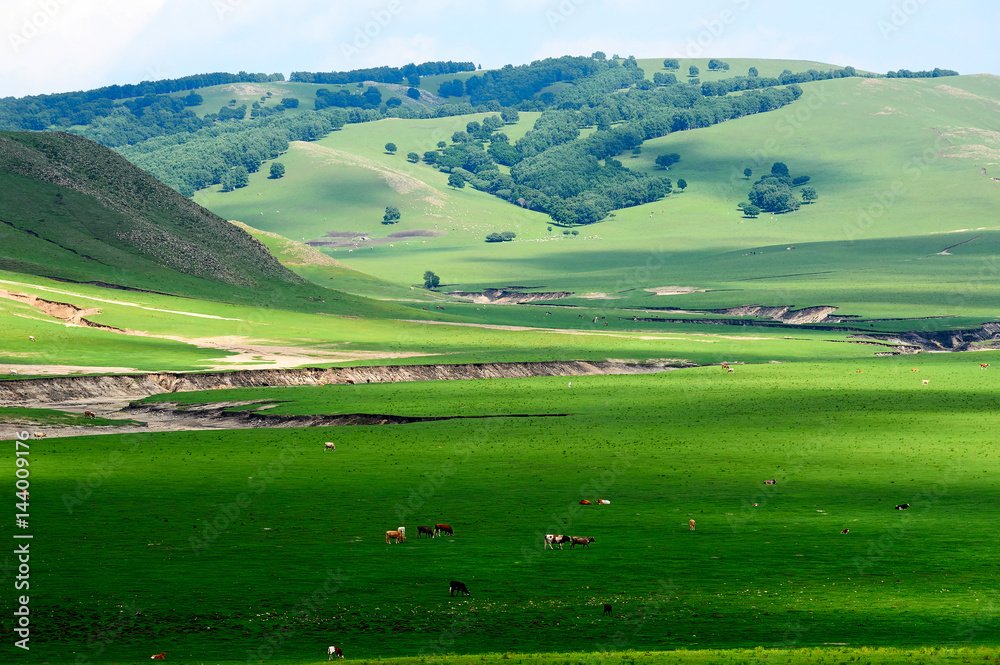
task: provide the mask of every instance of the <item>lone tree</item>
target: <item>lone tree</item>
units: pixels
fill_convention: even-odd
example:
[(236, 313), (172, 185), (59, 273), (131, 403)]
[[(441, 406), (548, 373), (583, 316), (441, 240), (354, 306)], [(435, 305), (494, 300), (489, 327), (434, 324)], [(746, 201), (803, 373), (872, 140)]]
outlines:
[(687, 185), (686, 181), (683, 179), (678, 179), (677, 182), (677, 186), (682, 192), (685, 188), (686, 190)]
[(748, 204), (743, 205), (743, 212), (746, 217), (751, 218), (757, 218), (761, 211), (759, 207), (751, 203), (746, 203)]
[(391, 206), (386, 206), (383, 218), (383, 224), (393, 224), (398, 222), (401, 217), (398, 207), (389, 205)]
[(409, 152), (407, 156), (408, 160), (413, 163), (417, 163), (420, 159), (420, 155), (418, 153), (414, 152)]
[(810, 203), (818, 199), (818, 195), (814, 187), (803, 187), (801, 191), (801, 195), (803, 203)]
[(744, 177), (748, 180), (751, 178), (752, 174), (752, 169), (748, 167), (744, 169), (743, 173)]
[(432, 271), (425, 271), (423, 276), (424, 280), (424, 289), (433, 289), (439, 286), (440, 282), (440, 278)]
[(448, 185), (455, 188), (459, 189), (464, 188), (466, 183), (465, 178), (461, 174), (457, 173), (453, 173), (449, 175), (448, 181)]
[(283, 163), (279, 162), (273, 162), (270, 167), (270, 179), (278, 179), (284, 176), (285, 172), (285, 167)]
[(397, 151), (397, 147), (395, 143), (390, 142), (385, 144), (384, 148), (387, 153), (393, 154)]
[(700, 74), (700, 70), (697, 66), (691, 65), (689, 68), (689, 76), (692, 77), (696, 77)]

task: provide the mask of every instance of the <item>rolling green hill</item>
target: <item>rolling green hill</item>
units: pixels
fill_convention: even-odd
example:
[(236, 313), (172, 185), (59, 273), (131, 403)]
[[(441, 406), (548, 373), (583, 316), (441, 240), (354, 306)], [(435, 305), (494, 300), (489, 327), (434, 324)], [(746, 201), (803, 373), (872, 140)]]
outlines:
[[(577, 228), (579, 235), (566, 235), (545, 216), (470, 189), (449, 189), (446, 175), (424, 164), (410, 164), (402, 154), (428, 150), (480, 115), (428, 120), (389, 120), (349, 126), (315, 143), (295, 143), (281, 160), (289, 166), (286, 177), (275, 182), (255, 173), (248, 188), (227, 194), (205, 189), (194, 200), (224, 215), (295, 239), (329, 241), (323, 234), (349, 231), (377, 239), (394, 232), (433, 231), (435, 236), (322, 249), (349, 266), (388, 280), (410, 284), (429, 268), (457, 291), (520, 285), (614, 299), (603, 306), (719, 308), (750, 304), (841, 307), (842, 313), (873, 317), (965, 317), (957, 323), (998, 318), (995, 273), (1000, 231), (992, 211), (1000, 194), (1000, 143), (994, 130), (1000, 93), (1000, 78), (985, 75), (927, 79), (842, 79), (802, 84), (803, 97), (783, 109), (644, 142), (640, 156), (619, 155), (626, 167), (645, 173), (664, 173), (652, 163), (660, 153), (677, 152), (683, 157), (666, 175), (687, 180), (689, 187), (658, 202), (621, 210), (600, 223)], [(809, 175), (820, 199), (792, 213), (748, 219), (735, 207), (776, 160), (787, 164), (793, 175)], [(403, 213), (400, 223), (389, 229), (380, 223), (384, 205), (397, 205)], [(486, 244), (485, 235), (506, 229), (518, 234), (514, 243)], [(692, 293), (656, 297), (650, 290), (669, 286)], [(536, 118), (524, 115), (509, 131), (523, 133)], [(399, 145), (399, 155), (386, 155), (381, 147), (390, 139)], [(949, 325), (942, 318), (919, 325)], [(783, 60), (770, 69), (790, 67)], [(744, 167), (755, 175), (745, 180)]]
[(387, 313), (386, 306), (311, 285), (281, 265), (262, 243), (237, 227), (178, 194), (109, 149), (69, 134), (4, 132), (0, 134), (0, 186), (6, 194), (0, 207), (0, 268), (12, 272), (127, 289), (145, 290), (202, 299), (316, 311), (322, 298), (325, 310), (337, 302), (345, 313)]

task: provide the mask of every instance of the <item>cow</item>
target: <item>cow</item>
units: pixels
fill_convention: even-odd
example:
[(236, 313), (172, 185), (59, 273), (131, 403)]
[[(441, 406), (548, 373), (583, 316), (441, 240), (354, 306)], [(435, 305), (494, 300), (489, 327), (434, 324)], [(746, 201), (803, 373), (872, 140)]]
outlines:
[(584, 499), (581, 499), (579, 502), (580, 505), (592, 505), (592, 502), (588, 500)]
[(428, 526), (418, 526), (418, 538), (421, 538), (423, 534), (429, 535), (432, 539), (434, 536), (434, 531), (432, 527)]
[(324, 447), (324, 452), (328, 450), (336, 450), (335, 444), (332, 442), (325, 442)]
[(922, 385), (929, 385), (929, 380), (922, 380)]
[(731, 367), (727, 368), (727, 373), (733, 373), (736, 371), (732, 368)]
[(33, 335), (29, 335), (29, 340), (33, 342), (37, 340), (36, 339)]
[(562, 550), (562, 544), (570, 542), (570, 537), (565, 535), (557, 534), (547, 534), (545, 537), (545, 545), (543, 545), (543, 550), (546, 546), (554, 550), (554, 544), (558, 544)]
[(980, 366), (980, 368), (984, 370), (987, 369), (990, 365), (987, 363), (981, 363)]
[(151, 659), (157, 659), (164, 660), (165, 658), (165, 652), (161, 652), (160, 654), (153, 655), (152, 654)]
[(897, 510), (905, 510), (910, 508), (910, 504), (906, 503), (904, 504), (896, 505), (895, 508)]
[(386, 544), (390, 544), (390, 540), (393, 540), (397, 544), (401, 542), (405, 542), (405, 537), (400, 531), (396, 530), (386, 531)]
[(19, 375), (18, 374), (18, 371), (15, 369), (11, 369), (10, 371), (10, 375), (15, 376)]
[(841, 531), (841, 534), (848, 534), (850, 530), (848, 529), (850, 528), (846, 528)]
[(603, 615), (613, 615), (613, 611), (612, 606), (611, 604), (604, 603), (603, 606)]
[(336, 646), (328, 646), (328, 660), (332, 660), (335, 658), (344, 658), (343, 652), (341, 648)]
[(90, 410), (84, 412), (84, 416), (87, 418), (91, 418), (92, 419), (96, 418), (96, 414), (92, 411), (88, 411)]
[(460, 597), (463, 593), (467, 596), (472, 596), (465, 584), (461, 582), (452, 580), (449, 586), (450, 595), (454, 596), (457, 592)]
[(46, 436), (47, 435), (43, 432), (35, 432), (34, 435), (37, 438), (45, 438)]
[(447, 524), (435, 524), (435, 535), (439, 535), (445, 533), (454, 536), (454, 532), (452, 527)]
[(571, 542), (571, 549), (575, 549), (575, 546), (579, 544), (579, 545), (589, 548), (589, 543), (596, 541), (593, 537), (572, 537)]
[(610, 505), (610, 500), (601, 499), (597, 499), (598, 506), (599, 505)]
[(696, 530), (696, 522), (693, 518), (689, 520), (689, 531), (693, 531)]
[(917, 368), (911, 368), (911, 372), (917, 372), (920, 370)]
[(776, 485), (776, 479), (769, 479), (764, 481), (765, 486), (766, 485)]

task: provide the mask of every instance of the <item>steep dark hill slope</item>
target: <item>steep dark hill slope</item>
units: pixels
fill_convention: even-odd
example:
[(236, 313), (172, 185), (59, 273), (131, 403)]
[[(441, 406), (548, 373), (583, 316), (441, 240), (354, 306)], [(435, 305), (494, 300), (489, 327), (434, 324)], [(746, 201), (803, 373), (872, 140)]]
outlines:
[(93, 282), (213, 300), (250, 303), (294, 309), (330, 311), (334, 301), (352, 314), (367, 313), (366, 309), (382, 310), (385, 306), (307, 283), (279, 263), (258, 239), (177, 193), (111, 150), (85, 139), (62, 133), (0, 132), (0, 234), (0, 269), (76, 282)]

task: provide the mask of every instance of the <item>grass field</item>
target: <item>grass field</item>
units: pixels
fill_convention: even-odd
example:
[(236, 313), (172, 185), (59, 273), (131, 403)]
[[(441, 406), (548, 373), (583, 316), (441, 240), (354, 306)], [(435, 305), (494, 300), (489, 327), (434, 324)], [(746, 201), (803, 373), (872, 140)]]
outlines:
[[(982, 508), (1000, 500), (994, 476), (1000, 471), (993, 444), (1000, 388), (992, 371), (980, 371), (977, 355), (951, 355), (738, 367), (732, 376), (715, 367), (636, 376), (553, 378), (420, 383), (226, 391), (171, 396), (185, 402), (253, 399), (278, 402), (273, 413), (380, 413), (406, 415), (498, 416), (393, 426), (192, 432), (31, 440), (33, 616), (38, 626), (30, 662), (83, 656), (94, 662), (130, 662), (163, 651), (180, 662), (261, 658), (310, 660), (335, 643), (362, 660), (432, 653), (530, 652), (768, 647), (897, 647), (996, 646), (997, 611), (995, 513)], [(541, 551), (544, 532), (594, 536), (590, 549)], [(451, 523), (454, 538), (417, 539), (417, 524)], [(407, 543), (386, 546), (383, 531), (406, 525)], [(473, 597), (449, 598), (449, 579), (465, 581)], [(610, 498), (610, 506), (579, 506), (579, 499)], [(600, 615), (605, 601), (616, 608), (613, 619)], [(322, 441), (336, 441), (336, 452), (323, 452)], [(316, 591), (315, 610), (300, 604)]]
[[(328, 231), (353, 231), (379, 238), (391, 232), (425, 229), (448, 232), (446, 236), (413, 238), (329, 254), (353, 268), (398, 283), (413, 284), (430, 268), (448, 285), (469, 289), (514, 285), (610, 295), (626, 306), (725, 307), (746, 304), (838, 305), (847, 313), (871, 317), (965, 316), (986, 320), (997, 318), (995, 280), (999, 228), (988, 212), (997, 192), (997, 143), (989, 129), (1000, 86), (995, 76), (965, 76), (931, 80), (845, 79), (804, 84), (804, 98), (780, 110), (646, 142), (639, 158), (621, 157), (630, 169), (653, 172), (653, 159), (662, 152), (678, 152), (683, 158), (667, 175), (688, 180), (687, 190), (658, 202), (616, 212), (615, 216), (567, 237), (546, 217), (470, 189), (449, 190), (445, 175), (423, 164), (410, 164), (402, 154), (426, 151), (477, 116), (426, 121), (390, 120), (345, 128), (314, 144), (295, 144), (283, 158), (289, 175), (276, 182), (256, 173), (249, 188), (230, 193), (199, 191), (195, 200), (224, 216), (298, 240), (318, 238)], [(809, 174), (821, 198), (792, 214), (744, 220), (736, 208), (756, 178), (778, 160), (786, 162), (794, 175)], [(657, 297), (642, 290), (671, 285), (707, 289), (706, 293)], [(387, 229), (380, 221), (384, 205), (397, 205), (403, 213), (400, 223)], [(513, 243), (486, 244), (485, 234), (505, 230), (519, 234)], [(382, 146), (391, 139), (401, 147), (395, 156), (385, 155)], [(525, 131), (533, 119), (524, 114), (514, 130)], [(805, 69), (777, 61), (772, 69)], [(751, 181), (742, 177), (747, 166), (756, 174)]]

